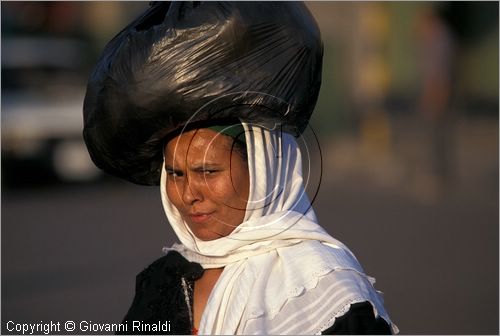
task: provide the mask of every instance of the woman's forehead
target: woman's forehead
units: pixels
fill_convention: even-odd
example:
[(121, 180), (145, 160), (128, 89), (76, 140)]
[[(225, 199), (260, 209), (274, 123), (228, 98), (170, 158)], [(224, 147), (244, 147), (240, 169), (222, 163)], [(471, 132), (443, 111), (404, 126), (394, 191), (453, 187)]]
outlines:
[(169, 141), (165, 148), (165, 156), (171, 159), (176, 159), (180, 156), (184, 159), (187, 157), (208, 157), (226, 154), (231, 150), (232, 138), (218, 133), (212, 130), (203, 128), (192, 130), (182, 133)]

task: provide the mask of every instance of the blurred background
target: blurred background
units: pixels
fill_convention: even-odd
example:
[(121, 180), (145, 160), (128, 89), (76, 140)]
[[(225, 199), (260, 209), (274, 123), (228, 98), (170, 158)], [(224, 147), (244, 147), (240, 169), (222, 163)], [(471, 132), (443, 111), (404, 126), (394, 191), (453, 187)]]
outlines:
[[(498, 2), (306, 2), (321, 28), (325, 48), (323, 82), (318, 104), (305, 137), (308, 143), (317, 135), (319, 146), (311, 153), (311, 178), (307, 186), (322, 226), (353, 250), (368, 273), (377, 278), (377, 288), (384, 292), (386, 307), (403, 334), (499, 334), (499, 221), (498, 178), (499, 50)], [(176, 241), (165, 217), (157, 188), (137, 186), (99, 172), (90, 161), (82, 139), (82, 107), (86, 81), (105, 43), (148, 6), (148, 2), (1, 2), (1, 188), (1, 305), (2, 333), (7, 333), (6, 322), (85, 321), (119, 323), (133, 300), (136, 273), (162, 255), (161, 248)]]

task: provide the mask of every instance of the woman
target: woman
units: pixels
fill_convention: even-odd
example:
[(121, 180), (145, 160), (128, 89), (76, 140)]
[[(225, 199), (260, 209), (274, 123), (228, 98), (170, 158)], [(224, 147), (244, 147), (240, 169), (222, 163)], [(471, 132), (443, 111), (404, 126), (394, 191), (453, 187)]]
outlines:
[(351, 252), (341, 243), (330, 236), (317, 224), (314, 212), (304, 191), (301, 172), (301, 154), (293, 136), (242, 122), (244, 129), (239, 125), (198, 128), (184, 132), (167, 141), (161, 181), (161, 195), (166, 214), (181, 243), (165, 250), (169, 254), (151, 266), (138, 278), (136, 298), (124, 321), (142, 320), (152, 324), (157, 321), (169, 321), (174, 333), (227, 334), (304, 334), (330, 333), (369, 334), (390, 333), (396, 331), (384, 309), (381, 297), (372, 287), (373, 279), (367, 277)]
[[(108, 44), (89, 82), (84, 105), (84, 137), (93, 160), (102, 169), (136, 183), (154, 185), (159, 183), (165, 213), (181, 243), (165, 249), (166, 254), (138, 275), (135, 298), (124, 320), (128, 327), (125, 333), (224, 334), (390, 333), (397, 331), (384, 309), (380, 295), (372, 286), (374, 280), (366, 275), (350, 251), (320, 227), (304, 189), (301, 170), (301, 155), (295, 139), (305, 128), (316, 102), (321, 80), (322, 43), (314, 20), (303, 4), (294, 2), (172, 2), (154, 3), (148, 11), (129, 25)], [(145, 325), (168, 324), (168, 330), (133, 328), (137, 321)]]

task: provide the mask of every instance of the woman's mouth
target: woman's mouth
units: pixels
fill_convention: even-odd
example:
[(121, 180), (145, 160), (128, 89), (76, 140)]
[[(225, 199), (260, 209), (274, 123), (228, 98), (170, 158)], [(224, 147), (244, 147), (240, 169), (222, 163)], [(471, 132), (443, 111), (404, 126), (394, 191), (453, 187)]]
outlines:
[(211, 215), (215, 212), (211, 212), (209, 213), (193, 213), (188, 215), (191, 221), (191, 222), (196, 223), (198, 224), (203, 223), (210, 219)]

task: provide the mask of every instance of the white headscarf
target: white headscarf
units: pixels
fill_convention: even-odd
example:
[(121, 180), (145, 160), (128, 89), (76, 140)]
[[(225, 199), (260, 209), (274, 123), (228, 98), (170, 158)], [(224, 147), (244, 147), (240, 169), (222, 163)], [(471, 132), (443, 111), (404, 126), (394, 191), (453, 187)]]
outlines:
[(198, 334), (316, 334), (332, 325), (336, 318), (346, 313), (352, 303), (368, 301), (372, 303), (375, 315), (383, 318), (397, 331), (384, 309), (381, 295), (373, 287), (374, 279), (367, 276), (350, 250), (343, 244), (332, 237), (319, 225), (303, 186), (301, 154), (294, 137), (289, 134), (243, 123), (245, 131), (250, 181), (249, 200), (243, 222), (228, 236), (209, 241), (202, 241), (193, 234), (168, 198), (165, 187), (166, 179), (165, 166), (162, 170), (161, 185), (162, 202), (168, 219), (181, 242), (164, 251), (176, 250), (190, 261), (200, 263), (204, 269), (225, 267), (209, 298), (200, 322)]

